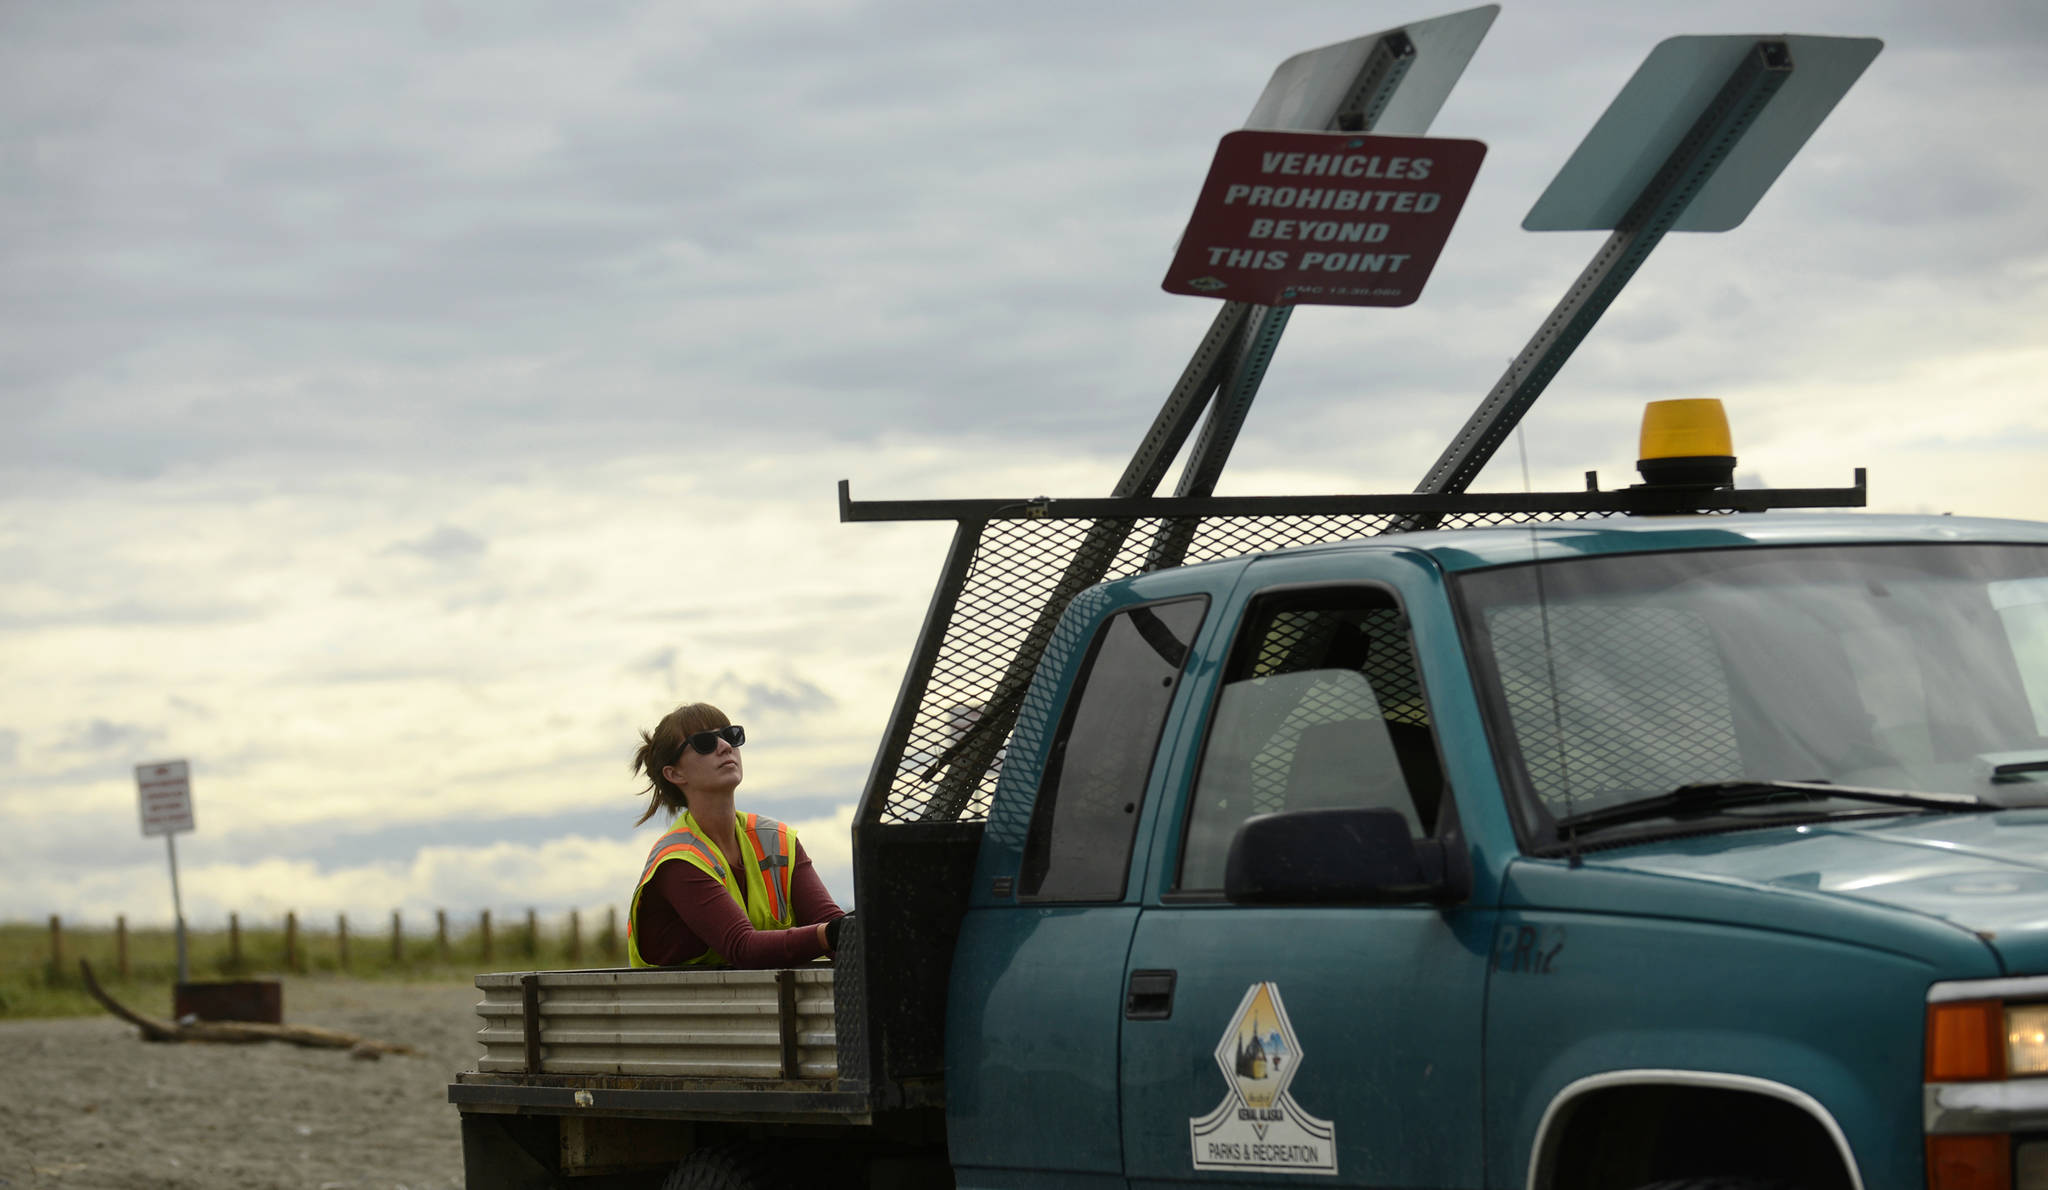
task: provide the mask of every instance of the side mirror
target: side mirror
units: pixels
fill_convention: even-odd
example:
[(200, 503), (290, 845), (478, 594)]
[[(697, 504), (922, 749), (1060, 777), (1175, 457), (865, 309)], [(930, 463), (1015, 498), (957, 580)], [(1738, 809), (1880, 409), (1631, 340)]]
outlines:
[(1257, 816), (1245, 820), (1232, 840), (1226, 864), (1225, 895), (1231, 902), (1251, 904), (1348, 904), (1455, 903), (1469, 894), (1471, 881), (1467, 856), (1456, 840), (1414, 839), (1401, 812), (1384, 808), (1340, 808), (1297, 811)]

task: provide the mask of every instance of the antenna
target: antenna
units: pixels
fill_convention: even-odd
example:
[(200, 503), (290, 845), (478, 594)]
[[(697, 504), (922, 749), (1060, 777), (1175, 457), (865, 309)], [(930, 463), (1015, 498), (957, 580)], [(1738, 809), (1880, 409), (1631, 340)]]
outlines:
[[(1533, 576), (1535, 583), (1546, 673), (1546, 685), (1550, 694), (1552, 726), (1567, 817), (1572, 815), (1572, 790), (1562, 725), (1561, 702), (1558, 692), (1554, 647), (1548, 611), (1544, 568), (1540, 561), (1536, 525), (1528, 525)], [(1515, 432), (1525, 491), (1531, 491), (1529, 465), (1523, 428), (1517, 424)], [(1570, 868), (1582, 867), (1577, 831), (1567, 832)]]

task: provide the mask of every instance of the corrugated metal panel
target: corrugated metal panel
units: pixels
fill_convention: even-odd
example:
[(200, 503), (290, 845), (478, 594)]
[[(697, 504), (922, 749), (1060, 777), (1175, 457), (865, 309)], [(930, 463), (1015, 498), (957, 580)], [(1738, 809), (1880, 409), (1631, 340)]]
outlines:
[[(524, 978), (535, 975), (539, 994), (540, 1073), (779, 1079), (784, 1077), (777, 971), (647, 969), (639, 970), (513, 972), (478, 975), (481, 1055), (476, 1066), (479, 1072), (528, 1072), (522, 1011)], [(831, 966), (795, 970), (797, 1078), (830, 1080), (838, 1075)]]

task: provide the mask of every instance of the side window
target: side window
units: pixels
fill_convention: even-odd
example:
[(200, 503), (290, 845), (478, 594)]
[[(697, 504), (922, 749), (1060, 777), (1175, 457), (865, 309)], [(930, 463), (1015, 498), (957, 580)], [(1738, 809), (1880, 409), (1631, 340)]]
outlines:
[(1320, 808), (1381, 807), (1399, 810), (1417, 835), (1433, 833), (1445, 783), (1405, 621), (1390, 593), (1373, 589), (1349, 588), (1271, 596), (1251, 605), (1211, 719), (1190, 808), (1177, 887), (1184, 889), (1220, 889), (1230, 841), (1239, 825), (1253, 814)]
[(1019, 887), (1020, 896), (1069, 901), (1115, 901), (1123, 896), (1138, 812), (1178, 677), (1190, 653), (1208, 601), (1197, 598), (1134, 608), (1114, 615), (1099, 630), (1048, 757), (1024, 851)]

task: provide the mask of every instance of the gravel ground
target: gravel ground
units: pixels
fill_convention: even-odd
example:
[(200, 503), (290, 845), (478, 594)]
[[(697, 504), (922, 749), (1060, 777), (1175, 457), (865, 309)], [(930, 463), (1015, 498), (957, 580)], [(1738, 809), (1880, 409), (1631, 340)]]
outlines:
[[(247, 1045), (143, 1043), (134, 1028), (111, 1017), (0, 1023), (0, 1187), (103, 1188), (107, 1190), (343, 1190), (450, 1190), (462, 1184), (458, 1114), (445, 1097), (455, 1071), (474, 1064), (477, 990), (467, 985), (287, 980), (283, 991), (286, 1023), (340, 1028), (369, 1038), (412, 1045), (420, 1054), (363, 1061), (343, 1051), (305, 1049), (278, 1043)], [(162, 1014), (166, 1005), (132, 1005), (141, 1012)]]

